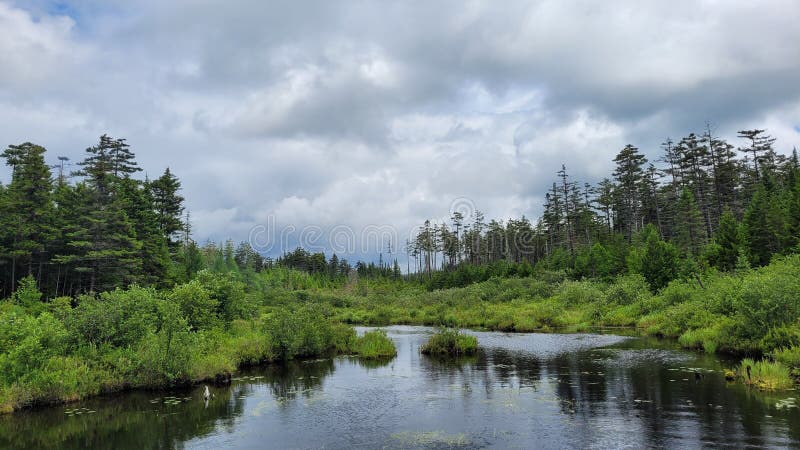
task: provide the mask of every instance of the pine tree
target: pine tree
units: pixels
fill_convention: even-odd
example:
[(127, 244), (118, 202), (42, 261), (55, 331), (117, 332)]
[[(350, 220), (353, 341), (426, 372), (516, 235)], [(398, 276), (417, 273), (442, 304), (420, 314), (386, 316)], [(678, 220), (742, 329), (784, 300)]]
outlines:
[(771, 189), (762, 183), (756, 190), (744, 215), (743, 222), (744, 233), (752, 266), (762, 266), (768, 264), (772, 255), (778, 252), (780, 248), (774, 227), (774, 217), (771, 213)]
[(168, 286), (173, 282), (170, 278), (171, 266), (171, 261), (166, 238), (159, 230), (158, 218), (154, 210), (152, 197), (145, 184), (127, 177), (117, 183), (118, 196), (127, 216), (131, 221), (135, 232), (136, 240), (142, 243), (140, 247), (141, 273), (135, 275), (134, 279), (141, 284), (162, 287)]
[(730, 210), (725, 210), (722, 215), (720, 220), (718, 229), (714, 237), (714, 246), (713, 255), (710, 256), (711, 262), (717, 268), (724, 271), (733, 271), (736, 267), (738, 258), (743, 248), (743, 240), (740, 227), (738, 223)]
[(684, 251), (693, 255), (698, 255), (702, 247), (705, 243), (707, 237), (702, 216), (698, 208), (692, 193), (688, 188), (684, 188), (680, 197), (677, 208), (679, 219), (676, 225), (674, 242)]
[(46, 150), (40, 146), (27, 142), (20, 145), (9, 146), (1, 155), (12, 169), (12, 179), (5, 192), (2, 214), (6, 223), (3, 229), (7, 235), (1, 239), (5, 241), (6, 255), (10, 263), (10, 289), (14, 291), (16, 282), (21, 275), (34, 276), (37, 282), (42, 280), (44, 267), (48, 259), (47, 248), (55, 238), (56, 231), (53, 226), (52, 180), (49, 166), (45, 164), (44, 157)]
[(630, 241), (631, 235), (641, 227), (641, 200), (639, 195), (644, 174), (643, 167), (647, 160), (644, 155), (640, 154), (637, 148), (629, 144), (621, 150), (614, 160), (616, 167), (614, 173), (614, 177), (617, 182), (616, 197), (616, 205), (618, 222), (617, 227)]
[(738, 137), (745, 139), (749, 141), (749, 145), (738, 150), (748, 155), (752, 155), (752, 160), (755, 177), (755, 181), (760, 181), (764, 166), (770, 168), (774, 163), (774, 151), (771, 146), (776, 140), (770, 136), (765, 134), (765, 130), (761, 129), (755, 129), (751, 130), (742, 130), (738, 132)]
[(153, 199), (153, 205), (157, 216), (158, 226), (162, 234), (167, 240), (171, 248), (176, 249), (180, 238), (179, 234), (184, 228), (182, 220), (184, 208), (183, 204), (184, 198), (178, 194), (181, 188), (181, 184), (177, 177), (172, 174), (168, 167), (162, 176), (148, 184), (148, 188)]
[(88, 156), (79, 165), (83, 168), (77, 174), (85, 177), (85, 185), (80, 191), (83, 195), (79, 206), (80, 214), (65, 235), (66, 245), (71, 251), (58, 257), (57, 262), (73, 266), (75, 271), (86, 275), (89, 291), (100, 291), (137, 281), (137, 277), (142, 273), (141, 243), (136, 237), (135, 225), (126, 212), (126, 198), (119, 193), (123, 190), (119, 174), (127, 175), (137, 170), (132, 154), (122, 140), (114, 140), (103, 134), (98, 145), (87, 149)]

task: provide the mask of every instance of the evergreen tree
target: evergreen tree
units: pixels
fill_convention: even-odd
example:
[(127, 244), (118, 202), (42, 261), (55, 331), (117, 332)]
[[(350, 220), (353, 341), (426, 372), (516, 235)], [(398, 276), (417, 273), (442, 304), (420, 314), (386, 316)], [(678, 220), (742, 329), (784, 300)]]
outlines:
[(722, 214), (717, 232), (714, 237), (714, 242), (708, 258), (711, 264), (721, 270), (726, 271), (733, 271), (736, 267), (737, 261), (743, 249), (744, 249), (740, 226), (730, 210), (726, 210)]
[(616, 167), (614, 173), (614, 177), (617, 182), (616, 197), (615, 201), (618, 221), (616, 226), (629, 239), (641, 226), (641, 199), (639, 195), (644, 174), (643, 166), (647, 161), (644, 155), (640, 154), (637, 148), (628, 144), (615, 158)]
[(688, 253), (697, 256), (704, 245), (707, 237), (702, 217), (692, 193), (688, 188), (684, 188), (678, 203), (677, 208), (679, 219), (677, 222), (675, 232), (675, 241), (679, 248)]
[(141, 271), (134, 279), (141, 284), (165, 287), (170, 285), (171, 261), (166, 239), (159, 229), (158, 219), (153, 207), (153, 199), (145, 184), (130, 178), (124, 178), (118, 182), (118, 196), (124, 208), (125, 213), (133, 225), (137, 241), (141, 243), (140, 249)]
[(5, 236), (0, 236), (0, 240), (5, 241), (5, 256), (9, 261), (10, 270), (9, 285), (13, 292), (17, 280), (21, 275), (34, 276), (38, 282), (43, 278), (43, 269), (48, 259), (47, 248), (55, 238), (56, 231), (53, 226), (52, 180), (49, 167), (44, 160), (45, 149), (40, 146), (27, 142), (20, 145), (9, 146), (1, 155), (12, 169), (12, 180), (6, 189), (0, 212), (4, 219), (4, 226), (0, 233), (4, 232)]
[(184, 198), (178, 194), (181, 188), (181, 184), (177, 177), (172, 174), (168, 167), (162, 176), (147, 185), (153, 200), (153, 206), (157, 216), (158, 227), (162, 234), (167, 240), (171, 248), (176, 249), (180, 238), (179, 234), (184, 228), (182, 218), (184, 208), (183, 204)]
[(132, 154), (122, 139), (114, 140), (103, 134), (98, 145), (87, 149), (88, 156), (79, 164), (83, 168), (77, 173), (85, 177), (85, 188), (79, 190), (83, 195), (79, 207), (81, 212), (65, 234), (66, 245), (72, 252), (58, 256), (57, 262), (73, 265), (75, 271), (87, 277), (88, 290), (96, 292), (135, 282), (142, 271), (141, 249), (143, 244), (137, 239), (135, 224), (126, 213), (127, 199), (121, 193), (124, 189), (118, 176), (122, 174), (127, 175), (137, 170)]
[(768, 264), (772, 255), (780, 250), (774, 227), (774, 223), (771, 216), (771, 198), (770, 191), (765, 185), (761, 183), (754, 194), (744, 215), (743, 224), (748, 251), (751, 259), (751, 264), (755, 266), (762, 266)]

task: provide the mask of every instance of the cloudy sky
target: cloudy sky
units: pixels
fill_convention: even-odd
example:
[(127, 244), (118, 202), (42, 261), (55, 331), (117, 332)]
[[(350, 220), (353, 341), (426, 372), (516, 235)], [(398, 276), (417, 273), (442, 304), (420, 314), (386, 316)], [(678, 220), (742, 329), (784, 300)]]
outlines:
[[(32, 141), (48, 148), (52, 163), (61, 154), (75, 160), (104, 133), (127, 138), (145, 171), (156, 177), (168, 166), (181, 178), (197, 241), (256, 238), (259, 243), (301, 240), (324, 248), (331, 230), (338, 230), (337, 243), (392, 225), (400, 242), (422, 219), (447, 217), (452, 209), (481, 209), (489, 218), (536, 217), (541, 210), (542, 194), (563, 162), (579, 181), (596, 181), (611, 172), (611, 158), (628, 142), (655, 158), (665, 137), (679, 138), (711, 121), (719, 134), (737, 144), (735, 131), (744, 128), (768, 128), (782, 153), (800, 143), (800, 5), (798, 1), (514, 1), (382, 1), (144, 0), (0, 1), (0, 145)], [(8, 182), (8, 169), (2, 168), (0, 180)]]

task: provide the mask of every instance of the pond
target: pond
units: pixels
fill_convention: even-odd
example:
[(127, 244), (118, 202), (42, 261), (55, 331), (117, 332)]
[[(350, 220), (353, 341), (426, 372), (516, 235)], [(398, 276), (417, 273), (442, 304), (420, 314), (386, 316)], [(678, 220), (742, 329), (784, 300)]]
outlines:
[(725, 381), (721, 370), (734, 364), (710, 356), (681, 350), (672, 343), (645, 338), (597, 334), (516, 334), (475, 332), (483, 349), (476, 357), (439, 361), (419, 354), (419, 348), (433, 330), (425, 327), (391, 327), (386, 330), (399, 349), (396, 359), (377, 362), (341, 357), (261, 367), (239, 373), (229, 387), (210, 387), (215, 397), (204, 403), (201, 388), (171, 392), (134, 392), (0, 417), (0, 448), (71, 449), (102, 448), (124, 449), (389, 448), (617, 448), (730, 446), (781, 447), (800, 445), (800, 410), (792, 406), (795, 393), (765, 394)]

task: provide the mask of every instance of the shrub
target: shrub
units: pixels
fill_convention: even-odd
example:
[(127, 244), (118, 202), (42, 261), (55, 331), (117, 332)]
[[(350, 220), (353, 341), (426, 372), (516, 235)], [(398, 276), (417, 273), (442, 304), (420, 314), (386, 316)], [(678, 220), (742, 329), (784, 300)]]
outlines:
[(559, 302), (566, 306), (580, 305), (605, 300), (605, 294), (599, 289), (595, 283), (584, 281), (564, 281), (559, 287), (555, 295)]
[(88, 343), (97, 345), (108, 344), (119, 347), (133, 345), (139, 342), (147, 333), (156, 331), (159, 304), (161, 300), (156, 292), (152, 289), (133, 286), (126, 290), (119, 289), (101, 294), (99, 298), (86, 295), (79, 298), (77, 307), (73, 309), (66, 322), (72, 336), (79, 343)]
[(610, 285), (606, 292), (607, 302), (622, 305), (627, 305), (641, 302), (650, 298), (651, 296), (647, 282), (641, 275), (635, 274), (631, 274), (620, 278)]
[(169, 297), (173, 301), (178, 304), (184, 317), (186, 317), (189, 324), (194, 330), (209, 329), (217, 325), (219, 320), (218, 313), (220, 305), (218, 299), (212, 297), (199, 281), (194, 280), (187, 283), (174, 287)]
[(788, 348), (783, 348), (773, 351), (772, 356), (776, 361), (781, 363), (793, 369), (800, 368), (800, 346), (793, 346)]

